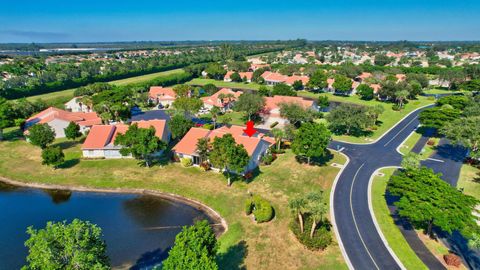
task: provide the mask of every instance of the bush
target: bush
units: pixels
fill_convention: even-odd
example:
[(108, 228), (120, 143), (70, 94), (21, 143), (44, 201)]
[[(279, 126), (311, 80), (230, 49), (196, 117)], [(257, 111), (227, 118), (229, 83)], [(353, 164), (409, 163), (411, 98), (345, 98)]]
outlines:
[(401, 109), (401, 108), (398, 104), (394, 104), (392, 107), (393, 110), (396, 111), (400, 111)]
[(193, 165), (193, 162), (191, 158), (181, 158), (181, 160), (180, 161), (182, 166), (185, 167), (189, 167)]
[(270, 203), (266, 200), (259, 196), (255, 195), (254, 195), (246, 201), (245, 208), (245, 213), (248, 215), (253, 213), (255, 219), (257, 223), (260, 223), (267, 222), (273, 219), (274, 215), (274, 210)]
[(275, 156), (273, 154), (269, 153), (268, 153), (264, 156), (263, 156), (261, 160), (263, 165), (269, 165), (275, 160)]
[(430, 139), (427, 141), (427, 145), (432, 146), (436, 145), (435, 144), (435, 140), (434, 139)]
[(206, 123), (208, 124), (204, 124), (203, 127), (204, 128), (209, 130), (213, 130), (213, 126), (214, 128), (213, 124), (212, 124)]
[(305, 215), (304, 220), (304, 233), (301, 233), (297, 218), (293, 218), (293, 219), (290, 225), (290, 228), (298, 240), (298, 241), (311, 250), (323, 250), (327, 247), (332, 243), (332, 234), (330, 228), (330, 224), (326, 221), (319, 223), (315, 232), (313, 238), (310, 238), (310, 229), (312, 225), (312, 219), (307, 215)]
[(207, 171), (211, 169), (211, 167), (210, 163), (206, 162), (202, 162), (200, 165), (200, 167), (203, 171)]

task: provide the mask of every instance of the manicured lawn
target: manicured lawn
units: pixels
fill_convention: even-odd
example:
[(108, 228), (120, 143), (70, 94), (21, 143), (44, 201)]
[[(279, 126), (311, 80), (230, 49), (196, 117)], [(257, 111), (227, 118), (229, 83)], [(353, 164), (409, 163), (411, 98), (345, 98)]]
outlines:
[(55, 92), (39, 95), (32, 96), (25, 98), (30, 101), (34, 101), (40, 99), (48, 103), (57, 101), (57, 100), (61, 101), (66, 102), (72, 98), (74, 93), (75, 89), (70, 89), (66, 90)]
[(461, 90), (450, 90), (438, 88), (433, 88), (435, 89), (430, 89), (422, 91), (426, 94), (451, 94), (464, 92)]
[[(54, 170), (41, 164), (40, 149), (20, 139), (0, 142), (0, 175), (18, 181), (106, 188), (143, 188), (173, 193), (198, 200), (210, 206), (221, 214), (229, 223), (229, 230), (220, 239), (220, 254), (228, 254), (229, 261), (223, 265), (222, 269), (232, 269), (236, 259), (248, 269), (347, 269), (338, 246), (336, 242), (323, 251), (310, 251), (305, 249), (295, 238), (288, 228), (291, 217), (287, 204), (290, 196), (321, 188), (329, 191), (339, 169), (329, 165), (317, 166), (310, 166), (298, 163), (292, 153), (288, 150), (269, 166), (260, 166), (261, 173), (249, 183), (235, 181), (231, 187), (226, 187), (226, 181), (220, 174), (212, 172), (202, 172), (197, 168), (183, 168), (178, 163), (148, 168), (138, 166), (137, 161), (129, 159), (111, 160), (81, 160), (80, 145), (63, 140), (59, 141), (66, 155), (66, 162), (61, 169)], [(250, 192), (258, 194), (270, 201), (275, 208), (275, 219), (269, 223), (258, 225), (254, 224), (250, 218), (244, 215), (244, 202)], [(335, 162), (341, 164), (345, 162), (344, 156), (334, 154), (334, 158), (327, 163)], [(246, 258), (242, 256), (245, 250), (239, 248), (241, 240), (246, 242)], [(16, 131), (9, 129), (9, 135)]]
[(420, 133), (416, 132), (412, 132), (411, 134), (403, 144), (399, 147), (399, 151), (404, 155), (410, 152), (421, 137), (422, 136)]
[(390, 246), (394, 252), (407, 269), (428, 269), (411, 248), (394, 222), (392, 218), (384, 197), (388, 181), (390, 177), (396, 169), (392, 168), (387, 168), (380, 171), (386, 175), (382, 176), (378, 176), (374, 177), (372, 185), (372, 203), (376, 219), (382, 231)]
[(184, 72), (184, 70), (182, 69), (173, 69), (175, 70), (171, 70), (160, 72), (158, 72), (150, 74), (123, 79), (109, 82), (110, 83), (119, 86), (135, 83), (139, 83), (154, 79), (158, 77), (160, 77), (175, 74), (179, 74)]
[(202, 86), (208, 84), (213, 84), (218, 87), (222, 87), (239, 89), (243, 89), (258, 90), (261, 85), (260, 85), (256, 83), (243, 83), (231, 82), (227, 82), (216, 80), (210, 79), (196, 78), (188, 82), (187, 83), (187, 84), (192, 85), (198, 85)]
[(433, 141), (433, 143), (434, 144), (430, 145), (427, 143), (424, 147), (421, 152), (421, 155), (425, 158), (427, 158), (431, 156), (436, 150), (438, 144), (441, 138), (433, 137), (429, 139), (429, 141)]
[(367, 137), (363, 136), (362, 137), (346, 136), (345, 135), (339, 136), (334, 136), (334, 139), (355, 143), (367, 143), (376, 140), (408, 114), (418, 108), (434, 103), (434, 100), (421, 96), (416, 100), (412, 100), (407, 103), (402, 111), (393, 111), (391, 103), (380, 102), (375, 100), (366, 101), (361, 99), (356, 95), (350, 96), (339, 96), (328, 93), (317, 94), (305, 91), (298, 91), (299, 96), (307, 97), (317, 99), (318, 97), (323, 95), (328, 97), (330, 101), (345, 102), (369, 106), (380, 105), (384, 107), (385, 111), (378, 119), (380, 123), (377, 129), (373, 131), (371, 135)]
[(464, 193), (468, 195), (470, 195), (480, 200), (480, 169), (468, 164), (464, 164), (461, 169), (461, 170), (457, 186), (458, 188), (462, 188)]
[[(231, 119), (230, 125), (231, 124), (236, 125), (242, 125), (242, 126), (246, 124), (246, 122), (244, 119), (244, 114), (243, 112), (239, 112), (231, 111), (233, 112), (228, 112), (219, 116), (218, 115), (217, 123), (221, 123), (225, 118), (230, 117)], [(201, 118), (205, 118), (206, 119), (211, 120), (211, 113), (201, 114)]]

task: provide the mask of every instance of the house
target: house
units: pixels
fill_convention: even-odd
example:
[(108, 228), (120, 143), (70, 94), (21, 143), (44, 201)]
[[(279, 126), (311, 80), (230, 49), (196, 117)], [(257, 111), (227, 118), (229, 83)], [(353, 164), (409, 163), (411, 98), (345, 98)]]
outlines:
[[(242, 79), (249, 83), (252, 81), (253, 72), (238, 72), (238, 73)], [(236, 73), (232, 71), (228, 71), (224, 77), (224, 81), (226, 82), (230, 82), (232, 81), (231, 78), (230, 78), (233, 73)]]
[(261, 63), (256, 63), (252, 62), (251, 67), (250, 65), (249, 71), (254, 71), (261, 68), (269, 68), (270, 66), (269, 64)]
[(374, 94), (378, 94), (379, 90), (381, 89), (381, 85), (379, 84), (370, 84), (370, 86), (373, 90)]
[(404, 74), (396, 74), (395, 77), (397, 78), (397, 82), (403, 81), (406, 80), (406, 75)]
[(75, 97), (71, 99), (71, 100), (64, 104), (66, 110), (72, 112), (83, 112), (87, 113), (88, 112), (92, 112), (92, 108), (88, 105), (82, 103), (81, 98), (83, 97)]
[(68, 126), (70, 122), (75, 122), (80, 126), (80, 130), (83, 134), (90, 129), (94, 125), (98, 125), (102, 123), (101, 118), (94, 112), (71, 112), (52, 107), (49, 107), (43, 111), (27, 119), (25, 126), (27, 135), (28, 131), (28, 128), (36, 124), (43, 124), (45, 123), (52, 127), (55, 132), (57, 138), (61, 138), (65, 137), (64, 129)]
[(161, 86), (151, 86), (149, 90), (149, 100), (156, 104), (162, 105), (162, 107), (171, 107), (177, 96), (173, 88), (165, 88)]
[(302, 81), (302, 84), (305, 85), (309, 82), (309, 77), (307, 76), (297, 76), (299, 75), (288, 76), (278, 73), (269, 71), (265, 71), (261, 76), (265, 81), (267, 85), (274, 85), (282, 83), (284, 83), (291, 86), (296, 81)]
[(278, 95), (271, 97), (266, 97), (265, 100), (266, 102), (264, 107), (260, 114), (264, 120), (265, 126), (268, 126), (276, 122), (280, 125), (285, 125), (289, 121), (281, 116), (280, 111), (280, 105), (283, 103), (295, 103), (301, 106), (306, 109), (311, 109), (315, 111), (319, 111), (318, 105), (313, 100), (309, 100), (301, 97), (287, 96), (279, 96)]
[(252, 137), (245, 135), (243, 130), (246, 127), (233, 125), (229, 127), (225, 126), (213, 130), (209, 130), (201, 128), (191, 128), (181, 140), (172, 149), (175, 155), (179, 158), (188, 158), (192, 159), (194, 165), (197, 166), (200, 164), (200, 159), (198, 155), (196, 145), (199, 139), (206, 138), (211, 142), (217, 137), (222, 137), (226, 134), (231, 134), (235, 140), (236, 143), (243, 145), (249, 156), (250, 160), (244, 171), (242, 173), (250, 171), (257, 168), (262, 158), (268, 150), (274, 143), (274, 139), (258, 132)]
[(224, 112), (232, 108), (233, 104), (243, 92), (239, 91), (236, 92), (228, 88), (223, 88), (210, 96), (201, 98), (204, 104), (204, 108), (209, 110), (214, 107), (218, 107)]
[(372, 73), (368, 72), (363, 72), (358, 76), (355, 78), (359, 81), (362, 82), (366, 79), (371, 78), (373, 76)]
[[(121, 146), (117, 145), (113, 145), (118, 134), (123, 134), (127, 131), (129, 126), (124, 124), (118, 124), (116, 125), (94, 125), (91, 129), (81, 148), (82, 150), (83, 157), (88, 158), (105, 158), (109, 159), (118, 158), (125, 158), (120, 153)], [(156, 132), (156, 136), (166, 143), (170, 142), (171, 135), (167, 125), (167, 120), (150, 120), (148, 121), (133, 121), (132, 124), (136, 124), (141, 128), (147, 128), (154, 127)], [(162, 154), (161, 150), (158, 154)], [(125, 157), (131, 157), (130, 155)]]

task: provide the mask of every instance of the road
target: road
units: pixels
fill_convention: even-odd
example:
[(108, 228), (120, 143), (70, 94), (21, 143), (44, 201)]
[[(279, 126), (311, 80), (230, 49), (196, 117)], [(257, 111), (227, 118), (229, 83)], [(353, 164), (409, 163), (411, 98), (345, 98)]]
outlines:
[(334, 141), (330, 144), (330, 148), (339, 150), (349, 157), (349, 162), (342, 172), (337, 181), (333, 195), (333, 213), (337, 231), (350, 267), (357, 269), (401, 269), (400, 265), (388, 250), (375, 226), (369, 204), (369, 182), (372, 175), (378, 168), (389, 166), (401, 166), (402, 155), (395, 150), (419, 125), (418, 119), (419, 109), (406, 117), (375, 143), (358, 145)]

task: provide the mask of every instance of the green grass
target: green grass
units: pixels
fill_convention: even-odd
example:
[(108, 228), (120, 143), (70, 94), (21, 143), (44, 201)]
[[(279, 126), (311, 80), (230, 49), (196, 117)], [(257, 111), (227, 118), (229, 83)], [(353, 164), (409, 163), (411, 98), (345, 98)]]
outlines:
[[(236, 180), (231, 187), (227, 187), (225, 178), (216, 172), (202, 172), (197, 168), (184, 168), (177, 163), (168, 163), (162, 166), (155, 166), (148, 168), (138, 166), (137, 161), (130, 159), (106, 160), (81, 160), (80, 144), (63, 139), (54, 142), (64, 149), (66, 160), (60, 169), (55, 170), (41, 164), (41, 150), (20, 138), (13, 140), (17, 130), (8, 129), (9, 141), (0, 142), (0, 176), (24, 182), (33, 182), (71, 186), (81, 186), (97, 188), (134, 188), (155, 190), (177, 194), (203, 202), (219, 212), (226, 219), (230, 230), (220, 237), (220, 255), (227, 259), (222, 268), (232, 269), (231, 261), (240, 258), (247, 269), (347, 269), (336, 241), (324, 251), (310, 251), (305, 249), (293, 236), (288, 227), (292, 217), (288, 207), (288, 198), (315, 189), (322, 188), (328, 192), (339, 169), (330, 165), (333, 161), (340, 164), (345, 163), (345, 158), (334, 153), (334, 157), (324, 166), (310, 166), (298, 163), (290, 150), (279, 156), (271, 166), (260, 166), (260, 174), (249, 183)], [(257, 225), (244, 214), (244, 204), (249, 192), (260, 195), (271, 202), (275, 209), (275, 219), (268, 223)], [(242, 241), (246, 241), (242, 249)]]
[(410, 152), (418, 141), (422, 136), (421, 134), (415, 131), (411, 133), (411, 134), (403, 144), (399, 147), (399, 151), (404, 155)]
[(457, 187), (463, 189), (464, 194), (470, 195), (480, 200), (480, 169), (468, 164), (464, 164), (461, 169), (461, 170), (458, 182)]
[(368, 106), (379, 105), (383, 106), (385, 108), (385, 112), (378, 118), (379, 124), (377, 130), (373, 130), (371, 135), (358, 137), (342, 135), (340, 136), (336, 135), (333, 139), (354, 143), (367, 143), (376, 140), (408, 114), (418, 108), (434, 103), (434, 100), (421, 96), (416, 100), (412, 100), (407, 103), (402, 111), (394, 111), (392, 108), (392, 104), (373, 100), (368, 101), (360, 99), (360, 97), (355, 95), (351, 96), (339, 96), (328, 93), (317, 94), (305, 91), (298, 91), (299, 96), (317, 99), (320, 96), (327, 96), (330, 101), (343, 102)]
[(392, 168), (387, 168), (380, 171), (386, 175), (382, 176), (378, 176), (374, 177), (372, 185), (372, 204), (376, 219), (385, 237), (393, 251), (404, 265), (408, 269), (428, 269), (411, 248), (394, 222), (393, 218), (392, 218), (384, 197), (388, 181), (390, 177), (396, 169)]
[(433, 141), (433, 145), (429, 145), (428, 143), (424, 146), (420, 153), (423, 158), (429, 158), (436, 150), (438, 144), (441, 138), (433, 137), (429, 139), (429, 141)]
[(109, 82), (110, 83), (119, 86), (123, 86), (123, 85), (139, 83), (151, 80), (156, 78), (174, 74), (177, 74), (184, 73), (184, 69), (173, 69), (175, 70), (171, 70), (154, 73), (140, 76), (137, 76), (120, 80), (117, 80)]
[(422, 91), (426, 94), (447, 94), (460, 93), (464, 91), (460, 90), (452, 90), (437, 88), (433, 88), (435, 89), (430, 89)]
[(192, 85), (198, 85), (202, 86), (208, 84), (213, 84), (218, 87), (222, 87), (239, 89), (254, 90), (258, 90), (261, 85), (256, 83), (243, 83), (231, 82), (227, 82), (216, 80), (210, 79), (196, 78), (186, 83)]
[[(55, 105), (62, 105), (66, 102), (73, 98), (73, 94), (76, 89), (77, 88), (71, 89), (44, 94), (27, 97), (26, 100), (33, 101), (41, 99), (46, 102)], [(135, 83), (139, 83), (154, 79), (160, 77), (184, 72), (183, 69), (175, 69), (172, 70), (154, 73), (146, 75), (132, 77), (130, 78), (119, 80), (108, 82), (110, 83), (119, 86)]]

